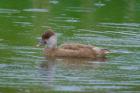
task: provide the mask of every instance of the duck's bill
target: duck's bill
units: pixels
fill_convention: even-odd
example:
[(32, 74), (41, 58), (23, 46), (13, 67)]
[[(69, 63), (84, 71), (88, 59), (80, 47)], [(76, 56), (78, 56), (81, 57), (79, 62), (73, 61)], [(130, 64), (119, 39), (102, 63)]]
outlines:
[(44, 40), (39, 40), (37, 45), (35, 46), (38, 47), (45, 46), (46, 45), (46, 41)]
[(42, 45), (38, 44), (37, 43), (36, 47), (40, 47)]

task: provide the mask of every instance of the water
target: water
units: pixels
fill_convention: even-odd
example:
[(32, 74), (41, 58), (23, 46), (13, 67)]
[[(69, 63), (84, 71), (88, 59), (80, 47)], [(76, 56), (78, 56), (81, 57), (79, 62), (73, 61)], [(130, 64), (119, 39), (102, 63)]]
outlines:
[[(140, 0), (73, 0), (46, 0), (42, 1), (38, 0), (26, 0), (22, 1), (16, 0), (1, 0), (0, 3), (0, 93), (59, 93), (76, 92), (115, 93), (119, 93), (123, 92), (130, 93), (140, 92), (139, 85), (140, 87), (140, 65), (139, 61), (140, 51), (140, 6)], [(109, 56), (108, 54), (107, 59), (95, 59), (97, 60), (83, 59), (68, 58), (62, 59), (63, 58), (51, 59), (43, 56), (42, 48), (37, 48), (35, 47), (37, 39), (41, 37), (40, 36), (48, 27), (52, 27), (57, 33), (59, 38), (58, 43), (59, 44), (66, 42), (78, 42), (86, 44), (90, 44), (109, 49), (113, 52)]]

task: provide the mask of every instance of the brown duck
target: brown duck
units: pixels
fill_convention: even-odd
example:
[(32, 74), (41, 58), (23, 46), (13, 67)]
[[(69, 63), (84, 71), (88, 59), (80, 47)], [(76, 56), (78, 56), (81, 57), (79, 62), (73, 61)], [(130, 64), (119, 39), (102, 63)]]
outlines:
[(102, 49), (91, 45), (79, 44), (75, 43), (77, 44), (63, 44), (58, 47), (57, 46), (57, 37), (55, 33), (55, 32), (52, 31), (52, 29), (48, 29), (48, 31), (44, 33), (43, 32), (42, 38), (41, 40), (37, 46), (43, 45), (47, 45), (47, 48), (45, 48), (45, 54), (50, 57), (75, 57), (79, 58), (77, 57), (82, 58), (91, 58), (104, 57), (105, 55), (110, 53), (110, 51), (106, 49)]

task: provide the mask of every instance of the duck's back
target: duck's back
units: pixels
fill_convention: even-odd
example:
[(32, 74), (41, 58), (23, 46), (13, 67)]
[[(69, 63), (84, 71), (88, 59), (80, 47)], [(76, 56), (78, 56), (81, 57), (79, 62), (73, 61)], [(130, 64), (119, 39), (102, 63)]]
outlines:
[(91, 58), (96, 58), (96, 53), (92, 50), (88, 48), (84, 48), (72, 49), (67, 49), (61, 48), (57, 48), (53, 50), (49, 50), (45, 51), (48, 53), (45, 53), (49, 56), (62, 57), (78, 57)]
[(82, 44), (77, 43), (74, 43), (70, 44), (63, 44), (59, 47), (62, 48), (67, 49), (71, 49), (76, 50), (82, 48), (93, 48), (94, 46)]

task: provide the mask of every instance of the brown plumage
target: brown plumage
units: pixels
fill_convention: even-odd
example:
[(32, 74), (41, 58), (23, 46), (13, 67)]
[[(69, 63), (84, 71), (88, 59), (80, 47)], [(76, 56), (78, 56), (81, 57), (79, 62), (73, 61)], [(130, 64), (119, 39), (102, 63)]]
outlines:
[(52, 29), (50, 29), (42, 35), (42, 39), (48, 39), (55, 34), (55, 33), (50, 30)]
[(65, 48), (61, 47), (59, 48), (51, 49), (47, 48), (45, 49), (45, 53), (47, 56), (51, 56), (54, 57), (52, 56), (59, 57), (75, 57), (90, 58), (96, 58), (96, 54), (97, 55), (95, 51), (89, 48), (75, 48), (77, 47), (70, 48)]
[(44, 44), (48, 45), (47, 49), (46, 47), (45, 49), (45, 53), (47, 56), (54, 57), (74, 57), (89, 58), (93, 58), (105, 56), (107, 54), (111, 52), (106, 49), (101, 49), (97, 47), (91, 45), (77, 44), (63, 44), (59, 47), (57, 47), (57, 38), (55, 33), (50, 29), (48, 30), (50, 31), (45, 32), (42, 36), (41, 44), (45, 45)]

